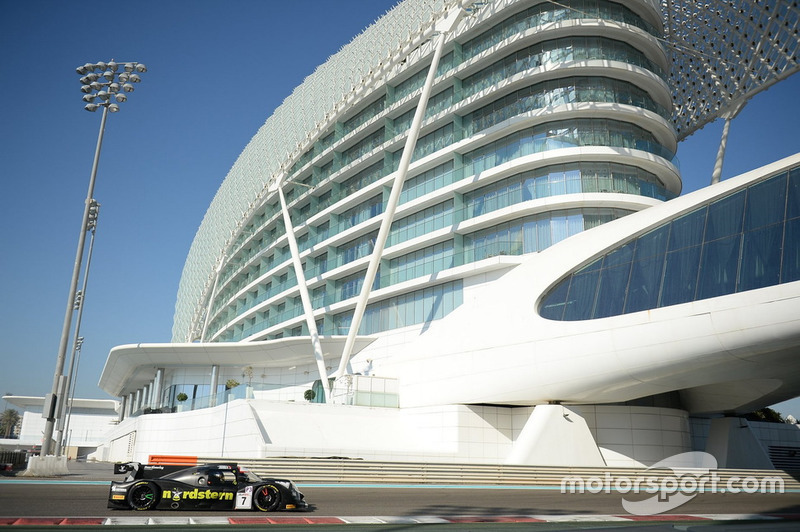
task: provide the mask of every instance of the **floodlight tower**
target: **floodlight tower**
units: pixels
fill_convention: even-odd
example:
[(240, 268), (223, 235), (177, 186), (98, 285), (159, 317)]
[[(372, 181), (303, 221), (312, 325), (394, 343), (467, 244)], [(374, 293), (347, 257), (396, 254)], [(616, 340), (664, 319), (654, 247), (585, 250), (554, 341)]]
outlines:
[(42, 457), (51, 454), (56, 417), (61, 409), (57, 407), (58, 401), (66, 401), (66, 379), (63, 372), (76, 302), (77, 289), (87, 233), (94, 227), (91, 219), (98, 204), (93, 197), (94, 188), (106, 121), (109, 113), (118, 112), (120, 108), (118, 104), (127, 101), (127, 93), (134, 92), (134, 84), (141, 81), (139, 74), (147, 71), (145, 64), (134, 62), (112, 62), (87, 63), (77, 68), (77, 73), (82, 76), (80, 79), (86, 111), (96, 112), (101, 106), (103, 110), (79, 235), (75, 261), (71, 280), (51, 393), (46, 396), (42, 415), (46, 420), (41, 452)]

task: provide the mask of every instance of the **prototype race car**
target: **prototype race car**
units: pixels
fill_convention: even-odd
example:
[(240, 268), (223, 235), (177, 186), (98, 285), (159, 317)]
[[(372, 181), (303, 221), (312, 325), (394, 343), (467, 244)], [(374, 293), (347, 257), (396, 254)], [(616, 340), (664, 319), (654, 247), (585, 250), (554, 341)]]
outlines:
[(124, 480), (111, 482), (108, 500), (108, 508), (143, 510), (158, 509), (185, 509), (258, 510), (266, 512), (280, 510), (306, 509), (308, 505), (303, 495), (292, 481), (283, 479), (263, 479), (233, 463), (200, 465), (191, 467), (162, 465), (145, 465), (135, 462), (115, 464), (115, 474), (129, 473)]

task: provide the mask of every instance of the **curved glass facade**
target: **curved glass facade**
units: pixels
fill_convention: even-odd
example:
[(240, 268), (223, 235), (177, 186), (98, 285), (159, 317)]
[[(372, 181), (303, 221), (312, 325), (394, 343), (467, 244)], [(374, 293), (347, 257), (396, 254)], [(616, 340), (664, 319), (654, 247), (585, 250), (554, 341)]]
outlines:
[[(661, 46), (653, 36), (659, 32), (628, 8), (602, 0), (569, 0), (567, 4), (535, 3), (504, 18), (502, 11), (516, 2), (505, 3), (487, 28), (464, 42), (456, 35), (443, 56), (425, 115), (425, 125), (414, 150), (410, 172), (399, 201), (406, 206), (394, 220), (386, 246), (409, 246), (380, 262), (374, 289), (383, 289), (497, 255), (516, 255), (540, 251), (568, 236), (635, 211), (588, 203), (581, 209), (555, 210), (492, 221), (493, 213), (507, 206), (565, 194), (596, 192), (637, 195), (663, 200), (674, 196), (662, 178), (637, 166), (643, 158), (653, 172), (652, 158), (636, 153), (618, 153), (614, 165), (583, 153), (579, 160), (533, 167), (496, 181), (484, 171), (527, 155), (567, 148), (612, 147), (642, 151), (674, 161), (667, 121), (670, 112), (659, 103), (669, 101), (667, 89), (653, 88), (651, 72), (664, 77), (658, 57), (647, 57)], [(237, 341), (307, 334), (297, 282), (307, 283), (320, 332), (327, 334), (340, 333), (349, 321), (339, 304), (359, 296), (364, 281), (364, 259), (373, 252), (377, 230), (376, 219), (383, 216), (391, 182), (385, 179), (398, 169), (405, 132), (409, 129), (431, 56), (401, 68), (401, 74), (382, 82), (353, 105), (359, 108), (325, 124), (323, 133), (290, 160), (284, 190), (300, 253), (304, 280), (295, 276), (280, 207), (273, 193), (250, 204), (254, 212), (233, 234), (217, 278), (206, 283), (207, 308), (194, 314), (194, 331), (203, 316), (202, 341)], [(576, 35), (526, 34), (531, 43), (519, 49), (513, 36), (565, 19), (607, 20), (630, 25), (644, 49), (596, 34), (595, 25), (576, 25)], [(616, 104), (613, 118), (597, 118), (587, 106), (566, 119), (553, 112), (546, 122), (481, 141), (481, 134), (529, 111), (576, 103)], [(607, 60), (613, 67), (601, 75), (582, 75), (582, 61)], [(481, 215), (481, 231), (455, 234), (457, 225)], [(503, 91), (503, 80), (526, 75), (514, 92)], [(362, 326), (363, 334), (383, 332), (386, 326), (365, 318), (370, 325)], [(664, 164), (671, 188), (676, 188), (674, 169)], [(426, 157), (436, 163), (417, 169), (413, 163)], [(386, 322), (399, 327), (423, 322), (406, 320)], [(571, 67), (553, 78), (553, 69), (570, 62)], [(638, 76), (649, 79), (647, 91), (635, 82)], [(439, 311), (422, 314), (437, 319), (444, 315)], [(451, 287), (460, 300), (461, 282)], [(643, 115), (631, 108), (650, 110), (654, 115)], [(371, 300), (366, 316), (379, 307)], [(454, 232), (448, 239), (442, 231)]]
[(583, 102), (625, 104), (652, 111), (667, 119), (669, 115), (668, 110), (655, 102), (647, 92), (628, 82), (602, 77), (574, 76), (540, 83), (514, 92), (484, 107), (465, 116), (462, 121), (465, 135), (471, 135), (513, 117), (536, 109)]
[(701, 300), (800, 280), (800, 167), (752, 185), (683, 215), (631, 241), (627, 242), (570, 275), (547, 292), (539, 307), (540, 316), (550, 319), (569, 321), (601, 318)]

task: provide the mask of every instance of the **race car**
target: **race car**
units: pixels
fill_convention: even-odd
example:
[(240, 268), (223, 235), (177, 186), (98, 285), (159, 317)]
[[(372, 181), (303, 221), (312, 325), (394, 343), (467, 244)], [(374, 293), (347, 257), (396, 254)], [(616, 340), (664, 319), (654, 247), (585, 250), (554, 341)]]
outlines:
[(234, 463), (212, 464), (193, 466), (146, 465), (135, 462), (115, 464), (115, 474), (128, 473), (123, 481), (111, 481), (108, 500), (108, 508), (143, 510), (159, 509), (232, 510), (258, 510), (266, 512), (281, 510), (307, 509), (308, 505), (292, 480), (278, 479), (262, 479)]

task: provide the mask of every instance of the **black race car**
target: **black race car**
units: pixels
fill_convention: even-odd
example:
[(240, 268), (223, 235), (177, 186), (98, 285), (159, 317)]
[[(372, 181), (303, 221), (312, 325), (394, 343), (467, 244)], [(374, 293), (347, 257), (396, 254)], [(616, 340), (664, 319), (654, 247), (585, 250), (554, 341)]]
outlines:
[(158, 509), (208, 509), (276, 511), (308, 508), (303, 495), (292, 481), (281, 479), (263, 479), (233, 463), (200, 465), (191, 467), (162, 465), (145, 465), (135, 462), (115, 464), (115, 474), (128, 473), (124, 481), (111, 481), (108, 502), (108, 508), (143, 510)]

